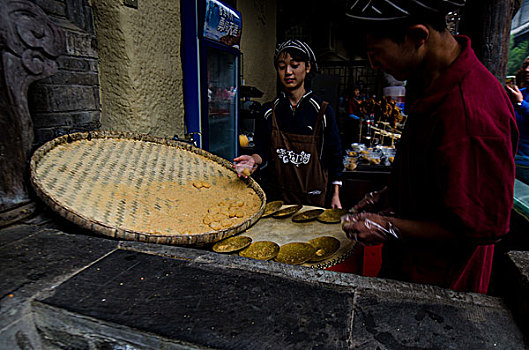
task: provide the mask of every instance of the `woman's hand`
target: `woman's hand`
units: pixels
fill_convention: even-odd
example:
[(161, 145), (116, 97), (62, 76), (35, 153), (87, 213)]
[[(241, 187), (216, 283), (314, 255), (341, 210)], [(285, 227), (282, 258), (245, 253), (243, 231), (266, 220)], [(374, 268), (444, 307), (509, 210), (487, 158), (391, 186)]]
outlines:
[(238, 177), (242, 177), (246, 178), (252, 174), (257, 168), (257, 163), (256, 159), (252, 156), (248, 155), (242, 155), (234, 159), (234, 164), (233, 166), (237, 172)]
[(513, 104), (519, 103), (523, 102), (523, 95), (521, 91), (519, 89), (517, 85), (513, 85), (512, 87), (508, 85), (505, 85), (506, 89), (507, 92)]
[(340, 202), (339, 194), (335, 192), (331, 200), (331, 208), (333, 208), (342, 209), (341, 200)]
[(339, 195), (339, 190), (340, 186), (336, 184), (332, 187), (334, 187), (334, 191), (333, 196), (331, 200), (331, 208), (343, 209), (342, 208), (342, 207)]

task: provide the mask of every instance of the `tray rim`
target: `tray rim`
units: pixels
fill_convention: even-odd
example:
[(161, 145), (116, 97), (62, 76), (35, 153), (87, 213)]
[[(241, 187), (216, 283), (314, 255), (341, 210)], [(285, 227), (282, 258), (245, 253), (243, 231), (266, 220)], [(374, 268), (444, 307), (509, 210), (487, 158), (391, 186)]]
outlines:
[(171, 245), (202, 245), (219, 241), (244, 231), (256, 223), (263, 214), (266, 202), (266, 194), (256, 181), (251, 177), (240, 180), (246, 182), (256, 193), (262, 202), (259, 209), (248, 219), (236, 226), (220, 230), (191, 234), (155, 234), (117, 227), (90, 218), (61, 204), (47, 191), (36, 176), (36, 171), (39, 161), (50, 151), (59, 145), (76, 141), (98, 138), (103, 139), (121, 139), (150, 142), (167, 146), (180, 148), (204, 156), (236, 174), (230, 162), (225, 159), (185, 142), (151, 135), (128, 132), (102, 131), (89, 131), (87, 132), (78, 132), (60, 136), (49, 141), (38, 148), (33, 154), (30, 161), (30, 182), (38, 197), (55, 212), (65, 219), (85, 229), (113, 238), (150, 243), (155, 243)]

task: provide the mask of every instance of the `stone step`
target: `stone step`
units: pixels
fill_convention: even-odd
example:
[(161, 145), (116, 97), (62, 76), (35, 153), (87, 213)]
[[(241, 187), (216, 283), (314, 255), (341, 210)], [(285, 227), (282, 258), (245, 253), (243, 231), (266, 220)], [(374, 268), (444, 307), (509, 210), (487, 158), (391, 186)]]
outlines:
[(520, 316), (527, 315), (527, 252), (510, 253), (511, 268), (505, 269), (515, 274), (505, 282), (518, 295), (509, 295), (506, 302), (499, 297), (457, 292), (431, 286), (414, 284), (243, 258), (233, 255), (220, 255), (207, 250), (131, 242), (121, 242), (72, 230), (77, 235), (31, 225), (20, 225), (0, 230), (0, 268), (2, 272), (0, 308), (0, 349), (83, 349), (87, 348), (188, 349), (222, 348), (237, 349), (343, 349), (360, 348), (525, 349), (522, 331), (528, 329)]
[(525, 337), (529, 340), (529, 251), (511, 251), (506, 254), (507, 257), (503, 273), (503, 280), (505, 285), (503, 293), (503, 296), (507, 304), (513, 311), (514, 316), (520, 328), (525, 331)]
[(264, 349), (440, 348), (445, 349), (524, 349), (523, 336), (507, 307), (500, 298), (468, 293), (459, 293), (439, 288), (306, 268), (223, 255), (201, 250), (127, 242), (119, 249), (68, 280), (56, 289), (54, 295), (34, 301), (35, 324), (45, 344), (51, 348), (66, 348), (65, 339), (84, 348), (99, 348), (103, 345), (143, 348), (173, 348)]
[(34, 327), (31, 303), (37, 296), (42, 296), (52, 293), (55, 287), (113, 250), (117, 248), (118, 242), (98, 237), (76, 234), (68, 234), (58, 230), (32, 225), (15, 225), (0, 230), (0, 269), (1, 273), (0, 286), (0, 349), (40, 349), (40, 339)]

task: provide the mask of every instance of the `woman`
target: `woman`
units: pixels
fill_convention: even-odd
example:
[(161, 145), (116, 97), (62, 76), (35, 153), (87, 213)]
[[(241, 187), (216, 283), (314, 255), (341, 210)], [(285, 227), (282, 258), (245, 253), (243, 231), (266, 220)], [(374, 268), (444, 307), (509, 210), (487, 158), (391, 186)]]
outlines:
[[(274, 56), (274, 62), (282, 91), (274, 101), (265, 105), (263, 118), (257, 121), (254, 140), (255, 144), (255, 153), (251, 155), (242, 155), (234, 159), (235, 167), (242, 174), (243, 169), (248, 168), (254, 171), (259, 165), (263, 170), (264, 181), (262, 184), (269, 200), (281, 199), (288, 203), (294, 203), (324, 206), (328, 203), (334, 208), (341, 208), (339, 189), (341, 185), (342, 157), (341, 143), (333, 109), (308, 89), (307, 82), (317, 69), (316, 58), (311, 48), (304, 42), (297, 40), (288, 40), (277, 46)], [(329, 198), (326, 200), (327, 191), (329, 182), (333, 184)]]
[(520, 69), (516, 75), (516, 85), (513, 86), (505, 85), (508, 94), (512, 102), (516, 116), (516, 120), (520, 135), (517, 154), (515, 158), (516, 170), (516, 178), (529, 185), (529, 88), (529, 55), (524, 61)]

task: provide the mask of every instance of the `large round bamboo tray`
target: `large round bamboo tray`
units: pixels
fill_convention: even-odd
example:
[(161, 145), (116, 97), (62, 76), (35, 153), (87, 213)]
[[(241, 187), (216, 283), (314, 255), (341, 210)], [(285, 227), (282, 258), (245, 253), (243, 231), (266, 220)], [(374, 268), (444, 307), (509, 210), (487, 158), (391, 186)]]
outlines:
[[(339, 223), (331, 224), (325, 223), (315, 220), (304, 222), (293, 222), (292, 217), (278, 218), (272, 216), (262, 218), (253, 226), (243, 233), (244, 236), (251, 238), (253, 242), (264, 241), (270, 241), (282, 246), (291, 243), (299, 242), (306, 243), (318, 237), (329, 236), (337, 239), (341, 243), (336, 252), (324, 259), (303, 263), (302, 266), (320, 269), (327, 269), (343, 262), (349, 258), (353, 253), (357, 246), (356, 241), (347, 238)], [(305, 206), (297, 213), (302, 213), (309, 210), (318, 209), (324, 209), (319, 207), (309, 206)], [(282, 207), (287, 208), (288, 204)]]
[[(32, 184), (38, 196), (53, 210), (68, 220), (84, 228), (103, 235), (121, 239), (175, 245), (200, 245), (217, 241), (244, 231), (258, 220), (263, 213), (266, 201), (264, 191), (252, 178), (244, 179), (238, 178), (229, 161), (186, 143), (147, 135), (98, 131), (64, 135), (46, 143), (33, 154), (30, 166)], [(154, 227), (145, 228), (145, 221), (141, 222), (145, 216), (154, 217), (153, 211), (176, 206), (180, 199), (163, 197), (161, 188), (184, 188), (197, 179), (222, 184), (228, 183), (253, 201), (255, 210), (246, 216), (241, 216), (240, 222), (232, 227), (225, 227), (215, 230), (209, 227), (202, 232), (175, 231), (171, 224), (175, 219), (183, 226), (185, 217), (156, 217)]]

